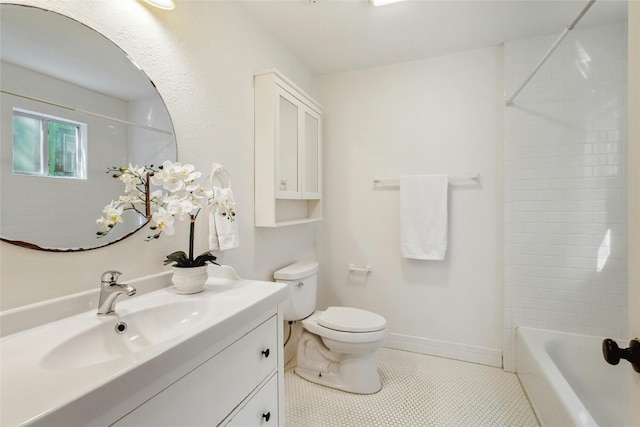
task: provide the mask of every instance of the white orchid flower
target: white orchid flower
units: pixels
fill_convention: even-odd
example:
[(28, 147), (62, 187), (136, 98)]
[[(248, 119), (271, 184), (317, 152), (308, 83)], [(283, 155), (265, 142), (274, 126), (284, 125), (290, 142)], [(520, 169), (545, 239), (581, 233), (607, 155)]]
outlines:
[(183, 178), (186, 184), (192, 184), (201, 177), (201, 173), (197, 171), (193, 171), (187, 175)]
[(127, 194), (119, 196), (119, 203), (122, 204), (135, 204), (144, 203), (144, 193), (137, 189), (136, 190), (131, 192), (131, 194)]
[(168, 203), (166, 210), (170, 214), (176, 216), (181, 220), (185, 220), (191, 217), (191, 215), (196, 213), (199, 207), (193, 203), (190, 199), (177, 199)]
[(181, 163), (177, 162), (172, 165), (176, 175), (179, 175), (183, 180), (188, 181), (192, 173), (194, 173), (195, 169), (194, 165), (190, 164), (186, 164), (182, 165)]
[(185, 181), (185, 189), (187, 192), (194, 193), (200, 188), (200, 184), (198, 182), (194, 181)]
[(107, 204), (103, 210), (104, 215), (105, 214), (107, 226), (111, 227), (119, 222), (122, 223), (122, 215), (124, 208), (116, 201), (112, 201), (108, 206)]
[(133, 167), (130, 163), (129, 167), (123, 170), (121, 168), (121, 173), (118, 178), (125, 184), (125, 194), (136, 190), (138, 185), (142, 184), (142, 177), (146, 168), (140, 167), (137, 165)]
[(192, 201), (196, 204), (201, 208), (205, 208), (211, 204), (213, 195), (213, 191), (202, 187), (200, 187), (192, 193)]
[(96, 220), (96, 224), (98, 225), (99, 231), (100, 232), (105, 232), (109, 230), (110, 229), (107, 219), (103, 217), (100, 218)]
[(179, 175), (174, 174), (170, 174), (162, 183), (163, 188), (172, 193), (178, 192), (185, 189), (186, 185)]
[(213, 195), (213, 191), (212, 189), (208, 189), (204, 187), (198, 187), (196, 191), (194, 191), (194, 195), (195, 194), (199, 197), (208, 198), (206, 199), (211, 199)]
[(152, 221), (155, 225), (158, 230), (158, 234), (162, 233), (166, 233), (168, 235), (172, 235), (175, 233), (174, 218), (168, 211), (163, 208), (160, 208), (152, 214)]
[(151, 175), (151, 183), (156, 186), (163, 186), (164, 182), (169, 178), (170, 174), (169, 170), (164, 168), (163, 168), (153, 173), (152, 177)]
[(192, 205), (197, 206), (198, 209), (204, 208), (208, 206), (209, 204), (209, 200), (207, 197), (203, 196), (198, 193), (189, 193), (187, 197), (186, 198)]

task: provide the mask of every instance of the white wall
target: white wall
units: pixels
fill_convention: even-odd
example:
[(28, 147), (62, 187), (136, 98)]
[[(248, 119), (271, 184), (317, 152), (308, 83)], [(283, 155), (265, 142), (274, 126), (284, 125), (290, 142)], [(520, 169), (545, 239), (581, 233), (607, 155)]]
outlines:
[[(504, 333), (505, 369), (512, 369), (512, 344), (516, 326), (522, 325), (598, 336), (623, 337), (627, 336), (627, 131), (627, 58), (626, 24), (622, 22), (603, 26), (573, 30), (505, 113), (505, 329)], [(505, 90), (509, 95), (530, 71), (557, 36), (553, 35), (505, 43)]]
[[(168, 13), (133, 0), (113, 2), (95, 1), (54, 2), (42, 0), (29, 0), (19, 2), (54, 10), (79, 20), (114, 41), (148, 74), (167, 104), (176, 131), (179, 161), (194, 163), (198, 170), (206, 171), (214, 161), (222, 164), (231, 172), (237, 207), (241, 247), (224, 255), (221, 262), (234, 266), (243, 277), (270, 280), (273, 271), (294, 260), (315, 258), (315, 226), (299, 226), (281, 230), (260, 230), (253, 227), (253, 97), (252, 74), (255, 70), (276, 67), (309, 93), (314, 94), (314, 76), (285, 48), (266, 31), (256, 26), (234, 2), (215, 2), (179, 1), (176, 9)], [(2, 308), (4, 309), (98, 287), (100, 274), (109, 268), (124, 272), (124, 281), (163, 270), (162, 262), (166, 254), (179, 249), (187, 250), (187, 227), (182, 227), (174, 238), (167, 236), (148, 244), (141, 233), (113, 246), (83, 253), (43, 253), (0, 243), (0, 291)], [(198, 222), (196, 250), (204, 250), (206, 243), (206, 222)]]
[[(324, 198), (325, 220), (321, 225), (319, 252), (321, 265), (319, 306), (345, 305), (367, 309), (381, 314), (388, 320), (391, 336), (388, 346), (470, 360), (500, 366), (502, 289), (499, 279), (499, 225), (500, 213), (497, 175), (500, 119), (498, 100), (501, 89), (501, 48), (488, 48), (423, 60), (320, 77), (320, 101), (324, 106)], [(373, 176), (398, 178), (402, 174), (462, 174), (476, 170), (481, 174), (480, 185), (475, 187), (449, 187), (449, 246), (445, 261), (422, 261), (402, 259), (399, 246), (399, 190), (373, 190)], [(371, 265), (373, 272), (368, 276), (349, 274), (347, 265), (352, 263), (360, 266)]]

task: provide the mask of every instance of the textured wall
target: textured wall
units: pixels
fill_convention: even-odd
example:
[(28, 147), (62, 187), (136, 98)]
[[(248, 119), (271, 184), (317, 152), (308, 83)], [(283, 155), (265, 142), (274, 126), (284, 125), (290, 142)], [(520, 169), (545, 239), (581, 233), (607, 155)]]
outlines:
[[(134, 0), (57, 2), (35, 0), (19, 2), (54, 10), (78, 20), (100, 32), (120, 46), (151, 78), (168, 107), (177, 135), (179, 161), (194, 163), (199, 170), (206, 171), (214, 161), (222, 164), (230, 171), (236, 196), (241, 246), (222, 256), (222, 262), (234, 266), (243, 277), (270, 280), (274, 271), (290, 262), (315, 257), (315, 226), (301, 226), (280, 230), (254, 229), (253, 222), (253, 97), (252, 73), (257, 70), (276, 67), (308, 92), (314, 94), (314, 77), (284, 46), (252, 21), (235, 2), (217, 2), (179, 1), (175, 11), (165, 12)], [(100, 275), (104, 270), (115, 269), (123, 271), (125, 280), (159, 272), (165, 255), (176, 250), (187, 250), (187, 229), (183, 226), (174, 237), (167, 236), (151, 243), (143, 242), (143, 232), (113, 246), (84, 253), (43, 253), (0, 243), (0, 288), (2, 309), (9, 308), (97, 287)], [(206, 221), (198, 220), (196, 250), (204, 250), (206, 246)]]

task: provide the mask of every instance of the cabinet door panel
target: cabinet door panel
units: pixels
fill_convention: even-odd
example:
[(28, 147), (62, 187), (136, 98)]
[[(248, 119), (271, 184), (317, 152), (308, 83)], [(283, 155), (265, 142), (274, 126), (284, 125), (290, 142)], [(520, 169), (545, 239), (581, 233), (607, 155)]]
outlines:
[(306, 199), (320, 198), (320, 162), (321, 158), (320, 147), (320, 120), (317, 115), (310, 111), (304, 111), (304, 131), (305, 135), (304, 144), (304, 168), (303, 191), (302, 197)]
[(299, 112), (298, 102), (286, 92), (282, 90), (278, 92), (277, 136), (276, 159), (276, 193), (278, 198), (299, 198), (299, 193), (300, 189), (299, 184), (299, 122), (298, 118)]
[(277, 375), (274, 375), (260, 390), (230, 421), (226, 426), (240, 427), (263, 426), (279, 426)]
[(217, 425), (244, 399), (253, 391), (256, 386), (276, 370), (278, 355), (276, 316), (268, 320), (160, 393), (143, 404), (113, 425), (117, 427), (144, 427), (207, 426)]

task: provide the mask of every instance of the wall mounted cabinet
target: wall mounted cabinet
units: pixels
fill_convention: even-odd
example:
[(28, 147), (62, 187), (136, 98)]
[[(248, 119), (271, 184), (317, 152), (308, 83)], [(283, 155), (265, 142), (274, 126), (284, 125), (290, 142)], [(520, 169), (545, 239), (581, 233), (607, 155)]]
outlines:
[(276, 227), (322, 220), (322, 106), (275, 69), (254, 74), (255, 102), (255, 226)]

